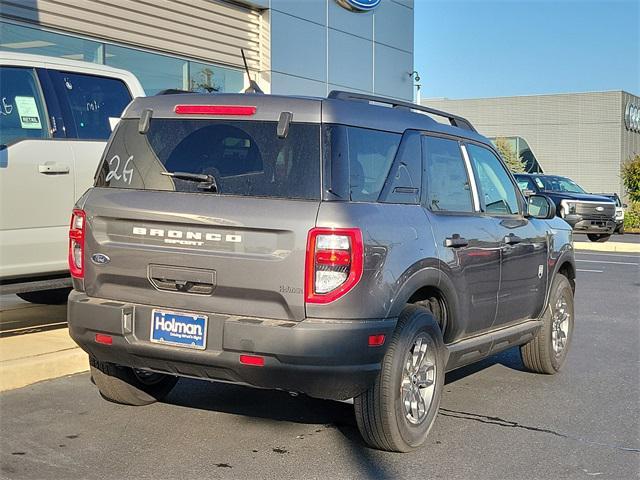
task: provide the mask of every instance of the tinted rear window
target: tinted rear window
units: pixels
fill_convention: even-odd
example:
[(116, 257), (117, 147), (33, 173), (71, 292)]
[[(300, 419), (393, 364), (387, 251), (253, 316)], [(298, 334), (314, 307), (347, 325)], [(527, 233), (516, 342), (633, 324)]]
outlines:
[(328, 190), (333, 194), (341, 199), (362, 202), (377, 202), (388, 175), (402, 138), (401, 134), (349, 126), (335, 125), (328, 125), (325, 134), (325, 154), (330, 165), (327, 171)]
[(277, 137), (277, 122), (209, 120), (152, 119), (147, 134), (138, 133), (138, 119), (125, 119), (120, 123), (106, 152), (96, 182), (96, 186), (188, 192), (203, 192), (196, 182), (181, 180), (165, 176), (161, 172), (181, 172), (210, 175), (214, 177), (218, 186), (217, 194), (283, 198), (320, 199), (320, 125), (291, 123), (287, 137), (283, 139)]

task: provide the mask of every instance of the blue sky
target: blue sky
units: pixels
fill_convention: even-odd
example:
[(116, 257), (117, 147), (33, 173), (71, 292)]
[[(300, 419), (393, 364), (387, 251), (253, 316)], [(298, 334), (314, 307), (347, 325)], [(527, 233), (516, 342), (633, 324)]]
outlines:
[(415, 0), (415, 69), (421, 74), (422, 98), (436, 97), (463, 98), (609, 90), (625, 90), (640, 96), (640, 0), (509, 0), (493, 1), (471, 0)]

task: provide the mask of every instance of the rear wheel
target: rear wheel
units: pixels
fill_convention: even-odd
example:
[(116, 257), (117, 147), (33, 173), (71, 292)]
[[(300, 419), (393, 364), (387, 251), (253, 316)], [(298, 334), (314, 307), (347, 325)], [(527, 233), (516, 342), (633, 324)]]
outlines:
[(521, 347), (521, 354), (524, 366), (535, 373), (555, 374), (562, 366), (566, 358), (567, 352), (571, 342), (574, 325), (574, 294), (569, 280), (563, 275), (557, 274), (553, 280), (548, 306), (542, 318), (544, 324), (533, 340)]
[(17, 296), (26, 301), (32, 303), (50, 305), (57, 305), (66, 303), (71, 289), (69, 288), (63, 288), (59, 289), (43, 290), (37, 291), (17, 293)]
[(593, 242), (598, 242), (602, 243), (608, 241), (611, 236), (610, 234), (587, 234), (588, 239)]
[(92, 378), (103, 397), (108, 400), (116, 403), (139, 406), (151, 404), (165, 397), (177, 383), (179, 377), (152, 372), (143, 371), (106, 362), (101, 362), (90, 356), (90, 363)]
[(400, 315), (397, 327), (390, 340), (379, 374), (371, 388), (354, 399), (355, 413), (359, 429), (366, 443), (375, 448), (388, 451), (407, 452), (419, 447), (424, 443), (437, 415), (444, 381), (444, 345), (441, 332), (436, 321), (429, 311), (421, 307), (412, 305), (406, 307)]

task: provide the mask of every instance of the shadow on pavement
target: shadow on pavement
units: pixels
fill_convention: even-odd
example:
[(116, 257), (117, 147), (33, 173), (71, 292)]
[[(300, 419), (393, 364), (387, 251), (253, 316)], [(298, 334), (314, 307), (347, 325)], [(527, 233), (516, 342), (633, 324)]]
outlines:
[[(225, 413), (276, 422), (280, 421), (322, 426), (337, 429), (344, 438), (344, 448), (349, 450), (352, 458), (358, 464), (364, 478), (390, 479), (395, 477), (386, 457), (393, 454), (377, 451), (366, 446), (359, 433), (354, 416), (353, 407), (350, 403), (316, 399), (303, 395), (292, 396), (288, 393), (280, 391), (264, 390), (243, 386), (183, 378), (164, 402), (178, 406)], [(524, 371), (518, 348), (513, 348), (475, 364), (453, 371), (446, 375), (445, 384), (451, 384), (498, 364), (520, 371)]]
[(457, 381), (475, 374), (492, 366), (499, 364), (516, 371), (527, 372), (522, 362), (519, 347), (514, 347), (480, 361), (447, 373), (445, 380), (445, 384), (455, 383)]

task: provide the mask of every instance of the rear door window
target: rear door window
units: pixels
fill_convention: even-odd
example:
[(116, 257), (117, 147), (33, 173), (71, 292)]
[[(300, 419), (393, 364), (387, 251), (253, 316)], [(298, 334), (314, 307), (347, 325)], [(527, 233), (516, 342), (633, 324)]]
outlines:
[(458, 141), (437, 137), (423, 136), (423, 151), (426, 157), (426, 180), (427, 186), (426, 205), (432, 212), (465, 212), (469, 213), (473, 211), (471, 189), (466, 169)]
[(126, 84), (120, 79), (78, 73), (55, 71), (52, 76), (52, 81), (60, 99), (65, 116), (65, 123), (70, 137), (89, 140), (105, 140), (111, 135), (111, 126), (110, 119), (118, 119), (132, 98)]
[[(152, 119), (147, 134), (138, 132), (138, 119), (124, 119), (120, 123), (106, 152), (97, 179), (96, 186), (203, 193), (211, 192), (216, 194), (284, 198), (318, 199), (320, 195), (320, 124), (291, 123), (287, 138), (279, 138), (277, 134), (277, 122), (255, 121)], [(178, 172), (211, 176), (217, 184), (217, 191), (202, 188), (205, 182), (180, 179), (165, 174)]]
[(46, 112), (40, 89), (34, 70), (30, 68), (10, 67), (0, 67), (0, 145), (5, 145), (22, 139), (49, 138), (49, 133)]

